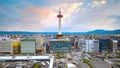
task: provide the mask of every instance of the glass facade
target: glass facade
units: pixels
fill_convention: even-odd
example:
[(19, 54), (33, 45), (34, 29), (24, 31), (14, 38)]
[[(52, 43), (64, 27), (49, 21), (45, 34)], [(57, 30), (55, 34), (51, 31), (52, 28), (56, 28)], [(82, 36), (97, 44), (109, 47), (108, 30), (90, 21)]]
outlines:
[(108, 51), (109, 53), (110, 49), (110, 44), (111, 40), (109, 39), (101, 39), (99, 40), (99, 44), (100, 50), (99, 48), (100, 52), (104, 51)]
[(51, 50), (53, 51), (54, 50), (69, 50), (71, 46), (71, 45), (70, 41), (50, 41)]

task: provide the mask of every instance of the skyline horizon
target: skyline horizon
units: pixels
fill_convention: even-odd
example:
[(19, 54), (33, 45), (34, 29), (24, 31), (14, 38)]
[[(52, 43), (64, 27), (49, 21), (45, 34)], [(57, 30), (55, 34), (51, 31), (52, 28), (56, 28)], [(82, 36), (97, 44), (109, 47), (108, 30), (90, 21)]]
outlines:
[[(106, 30), (99, 29), (90, 31), (82, 32), (78, 31), (80, 32), (62, 32), (62, 34), (120, 34), (120, 29), (114, 30)], [(29, 31), (0, 31), (0, 34), (59, 34), (59, 32), (55, 31), (57, 32), (44, 32), (46, 31), (42, 32), (35, 32), (31, 31), (33, 32)]]

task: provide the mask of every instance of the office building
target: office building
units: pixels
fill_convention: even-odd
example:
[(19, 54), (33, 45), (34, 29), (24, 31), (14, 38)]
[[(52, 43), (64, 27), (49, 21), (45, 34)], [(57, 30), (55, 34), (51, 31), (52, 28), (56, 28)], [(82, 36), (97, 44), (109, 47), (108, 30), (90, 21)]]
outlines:
[(71, 44), (70, 40), (68, 39), (52, 39), (48, 42), (50, 43), (50, 50), (52, 51), (54, 51), (59, 50), (57, 51), (62, 50), (68, 50), (66, 51), (70, 50)]
[(86, 44), (86, 40), (84, 39), (79, 39), (78, 42), (78, 47), (83, 48), (84, 48)]
[(17, 54), (20, 53), (20, 47), (21, 43), (19, 41), (15, 41), (13, 42), (12, 43), (12, 52), (13, 54)]
[(120, 51), (120, 38), (118, 41), (118, 45), (117, 48), (118, 46), (117, 50)]
[(34, 50), (36, 50), (35, 46), (36, 48), (36, 43), (35, 39), (23, 39), (25, 40), (21, 40), (21, 53), (36, 53), (36, 51)]
[(99, 41), (97, 40), (86, 40), (85, 51), (86, 52), (90, 53), (94, 52), (99, 53)]
[(13, 41), (9, 40), (3, 39), (5, 40), (1, 40), (0, 43), (0, 53), (5, 53), (9, 54), (12, 53), (12, 42)]
[(110, 39), (99, 39), (99, 51), (101, 52), (105, 51), (110, 52), (111, 50), (111, 44), (112, 46), (111, 41)]
[(80, 48), (82, 50), (89, 53), (94, 52), (99, 53), (99, 40), (91, 40), (79, 39), (78, 41), (78, 45)]

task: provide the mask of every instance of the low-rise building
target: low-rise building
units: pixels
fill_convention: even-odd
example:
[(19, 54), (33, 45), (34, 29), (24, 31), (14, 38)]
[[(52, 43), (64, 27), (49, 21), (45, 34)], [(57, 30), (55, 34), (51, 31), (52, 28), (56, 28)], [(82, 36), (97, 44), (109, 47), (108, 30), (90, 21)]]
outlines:
[(12, 53), (12, 41), (10, 40), (4, 40), (6, 39), (0, 41), (0, 53), (8, 53), (8, 54)]
[(70, 50), (71, 44), (70, 40), (68, 39), (52, 39), (49, 41), (50, 43), (51, 52), (52, 51), (56, 50), (54, 51), (59, 50)]
[(13, 54), (17, 54), (20, 53), (20, 49), (21, 45), (20, 47), (21, 43), (19, 41), (15, 41), (13, 42), (12, 43), (12, 52)]

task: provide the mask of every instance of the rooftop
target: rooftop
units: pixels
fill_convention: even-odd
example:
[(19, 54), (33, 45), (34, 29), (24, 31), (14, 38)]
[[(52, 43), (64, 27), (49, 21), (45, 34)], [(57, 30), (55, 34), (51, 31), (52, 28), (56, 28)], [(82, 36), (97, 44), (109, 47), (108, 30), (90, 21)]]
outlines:
[(70, 39), (50, 39), (50, 41), (70, 41)]
[(24, 40), (20, 40), (23, 41), (35, 41), (35, 39), (22, 39)]
[(34, 59), (38, 60), (36, 59), (41, 60), (39, 59), (44, 60), (50, 60), (50, 64), (49, 68), (53, 68), (53, 64), (54, 56), (51, 57), (47, 56), (0, 56), (0, 60), (32, 60), (32, 59), (36, 60)]

